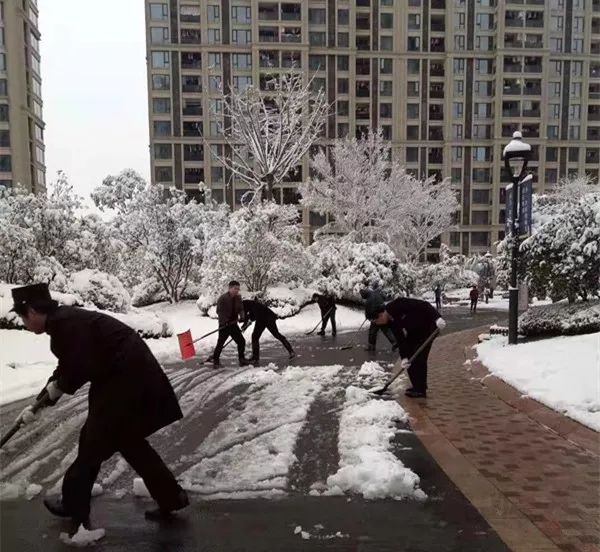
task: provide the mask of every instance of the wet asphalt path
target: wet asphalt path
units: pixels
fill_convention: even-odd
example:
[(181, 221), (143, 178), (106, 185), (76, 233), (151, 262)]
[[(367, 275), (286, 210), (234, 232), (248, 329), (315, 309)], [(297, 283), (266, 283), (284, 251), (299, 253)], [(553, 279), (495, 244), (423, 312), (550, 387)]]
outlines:
[[(143, 511), (148, 502), (128, 495), (120, 500), (104, 495), (94, 499), (93, 513), (96, 526), (107, 528), (107, 537), (90, 550), (113, 551), (260, 551), (275, 550), (422, 551), (499, 551), (507, 549), (486, 522), (445, 475), (407, 426), (395, 437), (395, 454), (421, 477), (421, 486), (430, 498), (426, 502), (385, 500), (367, 501), (359, 497), (307, 497), (308, 483), (325, 477), (337, 469), (337, 433), (340, 420), (331, 415), (331, 407), (341, 403), (343, 395), (333, 393), (315, 400), (309, 411), (307, 424), (297, 440), (295, 453), (299, 460), (289, 473), (289, 496), (275, 500), (266, 499), (202, 501), (194, 496), (192, 506), (173, 523), (156, 525), (144, 520)], [(68, 526), (46, 513), (39, 497), (29, 502), (22, 499), (0, 503), (0, 550), (13, 552), (45, 550), (52, 551), (69, 549), (56, 538)], [(380, 352), (372, 356), (362, 350), (367, 333), (343, 332), (343, 319), (337, 339), (297, 336), (291, 340), (300, 355), (293, 363), (302, 366), (339, 364), (359, 367), (366, 359), (390, 363), (395, 360), (384, 337), (379, 335)], [(209, 399), (202, 419), (190, 416), (180, 433), (156, 443), (158, 449), (172, 465), (181, 454), (195, 447), (223, 417), (222, 404), (238, 400), (244, 389), (231, 389), (212, 407)], [(449, 324), (446, 333), (503, 321), (506, 314), (484, 311), (473, 317), (463, 310), (456, 308), (443, 313)], [(285, 351), (276, 343), (263, 348), (262, 363), (274, 362), (282, 367), (287, 365)], [(20, 404), (0, 410), (3, 432), (10, 415)], [(298, 524), (311, 535), (307, 541), (293, 531)], [(340, 345), (357, 343), (351, 350), (341, 351)], [(46, 466), (51, 473), (60, 458)], [(133, 474), (129, 473), (123, 477), (130, 483)], [(173, 366), (173, 373), (176, 380), (179, 367)], [(182, 382), (178, 387), (183, 392), (186, 388)], [(234, 357), (226, 356), (226, 361), (233, 362)]]

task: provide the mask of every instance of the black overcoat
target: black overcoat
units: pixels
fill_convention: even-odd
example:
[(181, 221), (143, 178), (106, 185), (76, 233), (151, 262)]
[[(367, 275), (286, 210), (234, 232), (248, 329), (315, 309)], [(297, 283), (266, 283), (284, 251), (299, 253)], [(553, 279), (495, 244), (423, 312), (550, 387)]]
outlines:
[(387, 304), (386, 309), (393, 319), (390, 325), (399, 345), (403, 356), (408, 356), (409, 352), (416, 350), (437, 328), (436, 321), (440, 318), (440, 314), (429, 302), (421, 300), (409, 298), (399, 298)]
[(263, 322), (269, 322), (277, 320), (277, 315), (270, 308), (256, 300), (243, 300), (244, 315), (245, 321), (248, 323), (252, 321)]
[(182, 413), (172, 387), (166, 375), (146, 344), (135, 330), (115, 318), (99, 312), (72, 307), (63, 306), (48, 315), (46, 331), (50, 336), (50, 348), (58, 360), (58, 365), (51, 377), (64, 393), (73, 394), (86, 383), (90, 383), (88, 417), (83, 429), (87, 441), (101, 457), (108, 454), (122, 443), (134, 438), (143, 438), (182, 418)]

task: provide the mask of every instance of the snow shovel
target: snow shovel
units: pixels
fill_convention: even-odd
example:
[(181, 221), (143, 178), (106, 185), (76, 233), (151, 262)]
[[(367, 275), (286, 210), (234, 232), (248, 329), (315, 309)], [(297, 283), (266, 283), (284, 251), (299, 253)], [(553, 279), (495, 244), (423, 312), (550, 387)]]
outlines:
[[(340, 350), (348, 350), (353, 348), (357, 345), (355, 344), (357, 343), (353, 342), (351, 344), (340, 347)], [(365, 318), (365, 319), (360, 326), (358, 330), (360, 332), (365, 323), (368, 319)]]
[[(19, 430), (24, 424), (23, 422), (15, 422), (11, 429), (0, 439), (0, 448), (4, 446)], [(44, 392), (40, 399), (36, 400), (36, 401), (32, 406), (32, 411), (34, 414), (48, 405), (48, 394), (44, 389)]]
[[(417, 350), (408, 360), (408, 367), (415, 359), (433, 340), (439, 333), (439, 329), (437, 327), (434, 332), (423, 342)], [(373, 394), (379, 395), (383, 395), (387, 390), (392, 383), (404, 372), (406, 368), (401, 368), (385, 385), (382, 389), (372, 391)], [(401, 364), (402, 359), (396, 362)]]
[(192, 340), (191, 330), (178, 334), (178, 338), (182, 360), (186, 360), (195, 356), (196, 354), (194, 344), (195, 343), (227, 327), (230, 324), (227, 324), (207, 333), (196, 339)]
[(330, 313), (333, 309), (333, 307), (331, 307), (325, 314), (313, 329), (308, 332), (305, 333), (306, 336), (313, 334), (315, 331), (323, 321)]

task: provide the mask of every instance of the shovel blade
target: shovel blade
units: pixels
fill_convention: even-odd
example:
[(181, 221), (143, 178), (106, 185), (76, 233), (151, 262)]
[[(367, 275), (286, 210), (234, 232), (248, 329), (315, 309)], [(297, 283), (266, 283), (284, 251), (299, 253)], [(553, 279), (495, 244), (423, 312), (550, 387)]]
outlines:
[(182, 360), (186, 360), (195, 356), (195, 349), (190, 330), (186, 330), (188, 331), (178, 334), (178, 338), (181, 356)]

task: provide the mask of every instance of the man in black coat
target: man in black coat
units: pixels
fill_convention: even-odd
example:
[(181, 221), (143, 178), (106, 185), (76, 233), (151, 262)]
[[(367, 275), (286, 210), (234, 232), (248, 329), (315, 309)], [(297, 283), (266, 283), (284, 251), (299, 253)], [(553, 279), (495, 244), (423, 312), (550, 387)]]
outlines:
[(320, 310), (322, 321), (321, 329), (316, 335), (325, 336), (325, 331), (328, 321), (331, 321), (332, 336), (335, 337), (337, 332), (335, 314), (337, 308), (334, 296), (325, 294), (313, 294), (313, 300), (316, 300)]
[(245, 322), (243, 329), (247, 328), (253, 320), (256, 323), (252, 335), (252, 358), (248, 361), (253, 362), (258, 362), (260, 354), (259, 340), (265, 329), (268, 329), (271, 334), (282, 343), (289, 354), (289, 358), (292, 359), (296, 356), (294, 351), (288, 340), (279, 331), (277, 325), (277, 316), (272, 310), (265, 305), (255, 300), (243, 300), (244, 316)]
[[(378, 309), (378, 313), (374, 315), (373, 321), (380, 326), (389, 324), (395, 336), (400, 348), (400, 354), (403, 359), (409, 359), (427, 339), (437, 330), (441, 330), (447, 325), (438, 312), (429, 302), (410, 298), (399, 298)], [(431, 341), (408, 367), (408, 373), (412, 386), (404, 393), (410, 397), (426, 397), (427, 383), (427, 363), (432, 344)]]
[[(385, 301), (384, 296), (378, 285), (373, 285), (372, 289), (365, 288), (360, 291), (361, 296), (365, 301), (365, 317), (370, 321), (378, 313), (381, 308), (385, 306)], [(392, 346), (392, 351), (398, 348), (396, 340), (390, 327), (388, 326), (380, 326), (373, 322), (371, 322), (368, 333), (368, 345), (366, 351), (372, 352), (376, 351), (377, 335), (380, 329)]]
[(230, 337), (237, 343), (239, 363), (241, 367), (245, 365), (249, 362), (245, 359), (245, 340), (241, 331), (238, 325), (239, 320), (244, 320), (243, 316), (244, 314), (239, 282), (232, 280), (228, 286), (228, 291), (220, 296), (217, 302), (216, 308), (218, 317), (219, 330), (217, 343), (211, 358), (213, 363), (213, 367), (217, 368), (221, 366), (220, 361), (220, 356), (226, 341)]
[[(103, 462), (118, 451), (142, 478), (151, 495), (159, 505), (157, 509), (146, 512), (146, 518), (156, 520), (169, 517), (171, 512), (183, 508), (189, 504), (187, 495), (160, 457), (145, 438), (183, 417), (175, 394), (167, 377), (146, 344), (132, 328), (103, 313), (72, 307), (60, 306), (52, 300), (46, 284), (37, 284), (12, 289), (14, 310), (22, 319), (26, 329), (37, 334), (48, 333), (50, 337), (50, 348), (58, 360), (58, 365), (38, 399), (45, 397), (48, 406), (53, 406), (63, 393), (73, 394), (85, 384), (90, 382), (88, 416), (80, 432), (78, 455), (64, 475), (62, 487), (62, 499), (45, 498), (44, 504), (55, 515), (72, 518), (76, 529), (82, 524), (88, 529), (89, 522), (91, 491)], [(33, 416), (29, 406), (21, 414), (18, 420), (27, 424)]]

